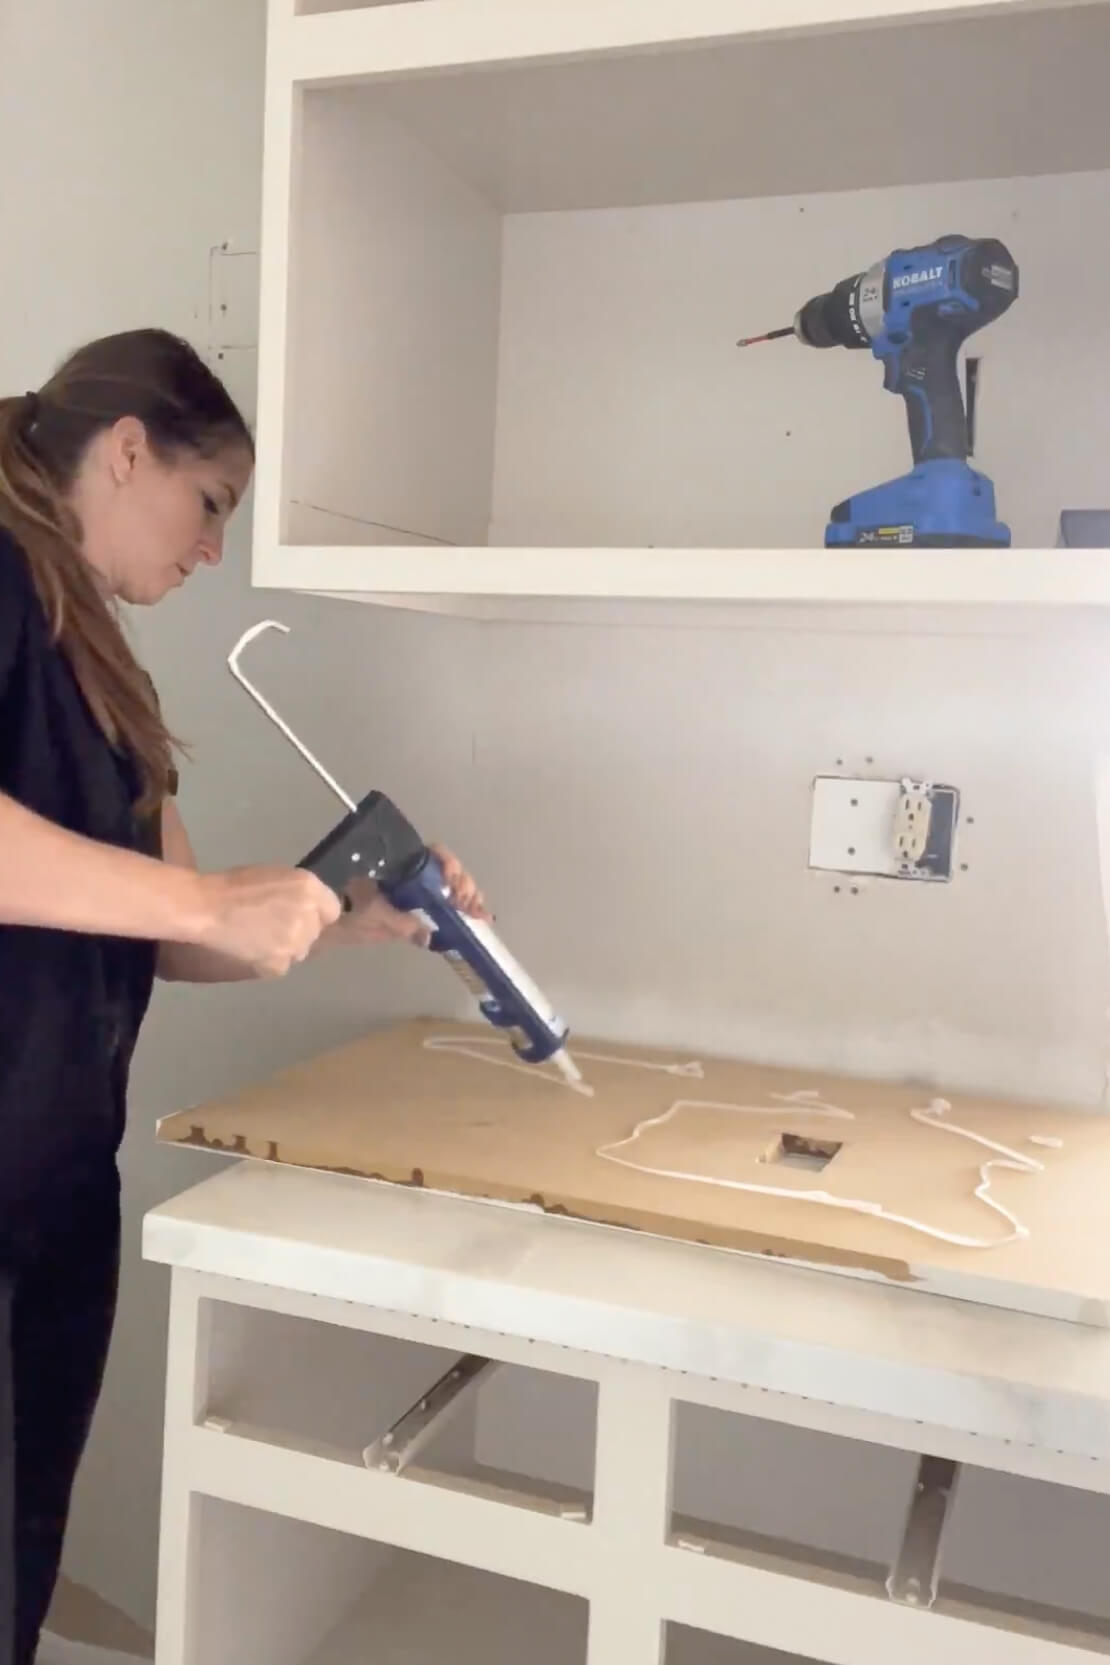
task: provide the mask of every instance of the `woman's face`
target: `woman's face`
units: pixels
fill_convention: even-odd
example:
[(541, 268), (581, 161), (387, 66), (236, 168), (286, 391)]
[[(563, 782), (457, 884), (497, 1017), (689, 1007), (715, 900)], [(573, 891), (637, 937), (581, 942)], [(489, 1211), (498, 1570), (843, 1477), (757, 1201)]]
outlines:
[(84, 553), (112, 595), (131, 604), (151, 605), (185, 582), (199, 565), (215, 565), (221, 560), (225, 525), (247, 489), (253, 466), (248, 447), (237, 444), (210, 458), (185, 451), (167, 462), (152, 452), (142, 423), (129, 417), (97, 436), (90, 446), (70, 495), (82, 529)]

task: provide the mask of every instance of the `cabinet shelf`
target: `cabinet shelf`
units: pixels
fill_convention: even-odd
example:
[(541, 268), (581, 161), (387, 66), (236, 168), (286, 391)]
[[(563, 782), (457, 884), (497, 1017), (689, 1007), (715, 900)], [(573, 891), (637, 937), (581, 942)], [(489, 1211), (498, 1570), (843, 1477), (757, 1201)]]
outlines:
[(285, 546), (271, 556), (265, 581), (276, 588), (348, 595), (368, 602), (386, 596), (399, 600), (454, 596), (495, 603), (508, 598), (750, 603), (754, 604), (1099, 608), (1110, 606), (1110, 550), (968, 550), (888, 551), (625, 549), (492, 549), (438, 550)]
[(417, 1660), (455, 1660), (475, 1665), (516, 1665), (527, 1637), (527, 1652), (537, 1665), (579, 1665), (585, 1656), (585, 1612), (572, 1600), (555, 1592), (491, 1577), (448, 1563), (413, 1556), (396, 1558), (396, 1567), (379, 1574), (378, 1586), (341, 1624), (312, 1657), (311, 1665), (354, 1665), (372, 1658), (376, 1665), (408, 1665)]
[[(525, 1652), (534, 1665), (581, 1665), (586, 1653), (586, 1614), (567, 1598), (541, 1588), (492, 1579), (451, 1564), (410, 1556), (379, 1576), (379, 1587), (354, 1610), (313, 1656), (310, 1665), (359, 1665), (372, 1658), (376, 1665), (411, 1665), (415, 1661), (456, 1660), (461, 1665), (517, 1665)], [(678, 1627), (668, 1627), (664, 1665), (816, 1665), (801, 1658)]]
[[(496, 614), (495, 597), (525, 605), (767, 601), (827, 604), (1105, 606), (1109, 573), (1102, 555), (1050, 550), (1063, 509), (1103, 506), (1110, 393), (1099, 368), (1110, 339), (1090, 228), (1110, 222), (1110, 143), (1102, 68), (1110, 57), (1109, 0), (544, 0), (392, 0), (382, 3), (270, 0), (254, 583), (427, 607), (433, 598)], [(909, 467), (905, 418), (870, 354), (813, 354), (792, 341), (738, 353), (737, 337), (786, 322), (807, 298), (892, 250), (955, 231), (1007, 240), (1023, 273), (1019, 303), (974, 342), (982, 361), (976, 463), (994, 484), (1013, 550), (833, 554), (820, 548), (831, 506)]]

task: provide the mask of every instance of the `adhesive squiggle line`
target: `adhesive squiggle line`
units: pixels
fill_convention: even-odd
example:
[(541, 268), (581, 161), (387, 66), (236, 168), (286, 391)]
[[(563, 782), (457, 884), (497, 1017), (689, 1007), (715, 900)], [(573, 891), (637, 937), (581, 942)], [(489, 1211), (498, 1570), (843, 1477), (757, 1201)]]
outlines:
[[(953, 1246), (979, 1249), (990, 1248), (1030, 1237), (1029, 1228), (1009, 1209), (990, 1194), (992, 1169), (1001, 1168), (1027, 1173), (1044, 1172), (1044, 1164), (960, 1126), (939, 1120), (950, 1108), (945, 1100), (936, 1100), (926, 1109), (911, 1109), (909, 1115), (914, 1121), (969, 1140), (998, 1154), (981, 1165), (973, 1197), (1006, 1221), (1011, 1231), (997, 1238), (974, 1237), (947, 1231), (914, 1218), (889, 1211), (879, 1203), (862, 1199), (843, 1198), (822, 1190), (772, 1186), (649, 1165), (615, 1154), (637, 1142), (649, 1129), (665, 1124), (688, 1108), (747, 1114), (779, 1115), (778, 1108), (746, 1106), (682, 1099), (661, 1114), (644, 1119), (626, 1137), (597, 1148), (596, 1155), (611, 1162), (656, 1177), (713, 1185), (726, 1189), (821, 1205), (888, 1221)], [(808, 1113), (822, 1113), (809, 1106), (796, 1106)]]
[(909, 1111), (911, 1120), (969, 1140), (997, 1154), (979, 1167), (979, 1182), (972, 1195), (1011, 1227), (1004, 1237), (969, 1237), (903, 1214), (893, 1214), (879, 1203), (856, 1197), (837, 1197), (828, 1190), (796, 1190), (788, 1185), (758, 1185), (743, 1179), (719, 1179), (710, 1174), (687, 1174), (681, 1170), (629, 1161), (629, 1157), (616, 1156), (616, 1152), (633, 1145), (652, 1127), (659, 1127), (684, 1111), (731, 1111), (770, 1117), (778, 1112), (740, 1104), (708, 1104), (700, 1099), (680, 1099), (660, 1116), (648, 1116), (624, 1138), (596, 1148), (596, 1156), (643, 1174), (653, 1174), (660, 1179), (682, 1179), (703, 1185), (718, 1185), (727, 1190), (746, 1190), (762, 1197), (784, 1197), (791, 1202), (816, 1202), (830, 1209), (844, 1209), (851, 1214), (866, 1214), (868, 1219), (885, 1220), (959, 1249), (995, 1249), (1029, 1236), (1028, 1225), (990, 1193), (992, 1168), (1004, 1167), (1020, 1174), (1043, 1174), (1044, 1163), (951, 1122), (939, 1121), (953, 1107), (944, 1099), (934, 1099), (929, 1109)]
[[(511, 1052), (511, 1045), (502, 1035), (487, 1035), (426, 1037), (422, 1043), (424, 1050), (457, 1054), (518, 1071), (533, 1080), (540, 1079), (555, 1085), (574, 1088), (574, 1084), (561, 1075), (536, 1065), (510, 1059), (492, 1057), (489, 1052), (475, 1049), (492, 1048)], [(607, 1055), (583, 1053), (575, 1049), (575, 1059), (627, 1066), (684, 1078), (704, 1079), (704, 1070), (700, 1062), (682, 1063), (663, 1063), (647, 1060), (614, 1058)]]
[(704, 1079), (704, 1068), (700, 1061), (692, 1061), (684, 1063), (660, 1063), (638, 1059), (626, 1059), (590, 1053), (584, 1053), (575, 1048), (574, 1055), (576, 1059), (621, 1066), (641, 1068), (673, 1076), (691, 1079)]
[[(881, 1204), (863, 1199), (847, 1199), (819, 1189), (798, 1190), (651, 1166), (615, 1154), (637, 1143), (643, 1134), (672, 1120), (685, 1109), (699, 1109), (746, 1115), (780, 1115), (784, 1105), (808, 1115), (854, 1120), (854, 1112), (822, 1101), (814, 1090), (802, 1090), (789, 1094), (770, 1094), (776, 1105), (753, 1106), (680, 1098), (664, 1112), (643, 1119), (622, 1139), (597, 1147), (595, 1154), (602, 1159), (648, 1175), (826, 1206), (884, 1220), (955, 1247), (987, 1249), (1030, 1237), (1030, 1230), (1017, 1215), (991, 1195), (993, 1169), (1030, 1173), (1044, 1172), (1044, 1163), (943, 1118), (952, 1107), (945, 1099), (934, 1099), (928, 1107), (911, 1109), (908, 1116), (918, 1123), (965, 1139), (995, 1154), (981, 1165), (973, 1197), (1010, 1225), (1007, 1235), (991, 1239), (949, 1232), (913, 1218), (888, 1211)], [(445, 1036), (424, 1039), (427, 1050), (449, 1052), (508, 1068), (563, 1086), (571, 1085), (558, 1076), (541, 1074), (535, 1066), (493, 1057), (483, 1046), (504, 1047), (507, 1043), (497, 1036), (461, 1039)], [(596, 1062), (634, 1066), (669, 1074), (685, 1073), (684, 1067), (594, 1054), (577, 1054)], [(1031, 1135), (1031, 1142), (1059, 1147), (1062, 1141)]]
[(515, 1054), (510, 1057), (497, 1057), (479, 1048), (491, 1046), (512, 1053), (511, 1045), (499, 1036), (473, 1036), (464, 1040), (451, 1036), (426, 1037), (422, 1043), (425, 1050), (451, 1054), (472, 1059), (526, 1075), (529, 1079), (541, 1081), (573, 1091), (581, 1096), (594, 1097), (595, 1088), (586, 1082), (572, 1082), (553, 1070), (549, 1071), (542, 1066), (518, 1061)]
[[(523, 1074), (534, 1080), (538, 1079), (567, 1088), (583, 1096), (594, 1097), (595, 1087), (585, 1082), (573, 1082), (561, 1075), (536, 1065), (519, 1061), (514, 1057), (496, 1057), (480, 1048), (495, 1048), (503, 1051), (512, 1049), (502, 1036), (469, 1036), (465, 1040), (452, 1036), (426, 1037), (422, 1044), (426, 1050), (468, 1057)], [(665, 1063), (635, 1059), (622, 1059), (590, 1053), (582, 1053), (575, 1049), (575, 1060), (622, 1065), (688, 1079), (705, 1079), (701, 1062)]]

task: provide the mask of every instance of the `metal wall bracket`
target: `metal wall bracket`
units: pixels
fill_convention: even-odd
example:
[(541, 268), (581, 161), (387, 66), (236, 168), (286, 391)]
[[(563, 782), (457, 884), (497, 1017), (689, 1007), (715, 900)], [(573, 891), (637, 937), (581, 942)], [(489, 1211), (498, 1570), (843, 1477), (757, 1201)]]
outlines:
[(461, 1358), (381, 1436), (365, 1448), (362, 1459), (366, 1467), (399, 1475), (459, 1410), (469, 1394), (498, 1367), (499, 1361), (492, 1361), (473, 1354)]
[(889, 1599), (901, 1604), (923, 1609), (932, 1608), (937, 1595), (942, 1539), (959, 1472), (959, 1465), (953, 1461), (926, 1455), (920, 1461), (913, 1494), (909, 1505), (900, 1549), (885, 1584)]

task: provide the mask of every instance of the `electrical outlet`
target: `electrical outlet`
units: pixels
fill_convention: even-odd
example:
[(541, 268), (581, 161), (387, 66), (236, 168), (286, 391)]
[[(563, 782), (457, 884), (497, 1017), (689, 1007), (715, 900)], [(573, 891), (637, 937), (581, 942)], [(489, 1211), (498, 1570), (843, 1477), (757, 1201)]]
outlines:
[(954, 788), (920, 783), (909, 780), (876, 780), (821, 776), (814, 781), (809, 858), (810, 868), (845, 875), (857, 874), (903, 879), (946, 880), (951, 877), (959, 794)]
[(895, 848), (901, 865), (917, 865), (926, 854), (932, 810), (927, 786), (906, 785), (899, 796), (894, 819), (894, 834)]

